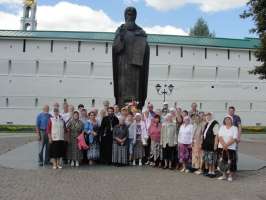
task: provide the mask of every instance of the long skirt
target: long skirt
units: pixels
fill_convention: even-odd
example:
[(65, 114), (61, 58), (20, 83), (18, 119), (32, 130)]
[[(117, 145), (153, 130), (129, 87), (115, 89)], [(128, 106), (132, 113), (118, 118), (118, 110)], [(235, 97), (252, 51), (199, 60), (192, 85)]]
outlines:
[(60, 141), (53, 141), (50, 146), (50, 158), (52, 158), (56, 159), (61, 158), (65, 155), (65, 144), (63, 140), (58, 140)]
[(112, 162), (116, 164), (122, 164), (126, 165), (128, 162), (128, 146), (126, 145), (120, 145), (115, 142), (113, 143), (112, 156)]
[(160, 153), (161, 149), (160, 146), (160, 142), (155, 141), (151, 140), (151, 149), (150, 153), (151, 155), (151, 159), (152, 157), (154, 162), (158, 160), (160, 157), (161, 151)]
[(175, 160), (175, 154), (176, 146), (172, 147), (170, 147), (169, 148), (168, 143), (164, 149), (163, 147), (163, 158), (164, 160), (168, 160), (174, 162)]
[(203, 152), (201, 148), (202, 147), (197, 146), (193, 146), (192, 149), (192, 167), (196, 169), (200, 169), (202, 165), (203, 161), (202, 159), (203, 157)]
[(87, 156), (88, 160), (93, 160), (95, 161), (99, 159), (100, 155), (100, 148), (99, 144), (95, 142), (96, 143), (90, 144), (90, 146), (87, 152)]
[(106, 164), (111, 164), (112, 160), (112, 151), (113, 139), (112, 135), (108, 135), (101, 138), (100, 152), (100, 156), (101, 162), (105, 163)]
[(180, 143), (178, 148), (179, 156), (179, 162), (181, 163), (185, 162), (189, 162), (190, 163), (192, 159), (192, 149), (190, 144), (182, 144)]
[(145, 150), (142, 144), (142, 140), (141, 139), (137, 139), (133, 149), (133, 158), (134, 160), (138, 159), (142, 159), (145, 155)]
[(67, 159), (69, 160), (78, 161), (82, 160), (83, 156), (82, 152), (79, 149), (77, 144), (77, 140), (75, 136), (72, 136), (70, 139), (70, 140), (67, 146)]

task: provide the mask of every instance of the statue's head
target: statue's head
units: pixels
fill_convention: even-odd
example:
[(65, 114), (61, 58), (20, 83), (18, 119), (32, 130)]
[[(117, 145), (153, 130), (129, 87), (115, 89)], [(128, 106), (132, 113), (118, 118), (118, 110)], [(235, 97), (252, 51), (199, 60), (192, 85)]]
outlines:
[(137, 11), (135, 7), (127, 7), (125, 10), (124, 17), (125, 15), (125, 22), (135, 22), (137, 15)]

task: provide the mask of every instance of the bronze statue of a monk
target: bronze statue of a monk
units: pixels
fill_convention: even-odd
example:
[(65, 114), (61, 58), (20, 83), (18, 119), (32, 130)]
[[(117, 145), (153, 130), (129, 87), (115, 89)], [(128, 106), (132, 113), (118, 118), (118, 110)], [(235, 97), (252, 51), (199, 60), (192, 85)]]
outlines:
[(122, 24), (116, 31), (112, 50), (113, 68), (114, 95), (116, 100), (116, 104), (122, 107), (127, 103), (133, 101), (133, 100), (139, 102), (138, 107), (140, 110), (144, 106), (147, 95), (147, 91), (149, 68), (149, 60), (150, 50), (149, 46), (147, 42), (147, 36), (144, 30), (135, 23), (137, 12), (134, 7), (128, 7), (125, 11), (125, 24)]

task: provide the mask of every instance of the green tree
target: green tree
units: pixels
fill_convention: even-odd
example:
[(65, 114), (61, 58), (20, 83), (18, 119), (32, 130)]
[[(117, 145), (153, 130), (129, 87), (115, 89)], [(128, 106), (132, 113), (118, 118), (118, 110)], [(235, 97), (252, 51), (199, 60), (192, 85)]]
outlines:
[(261, 39), (261, 44), (258, 48), (255, 54), (257, 58), (257, 60), (262, 62), (262, 65), (258, 66), (255, 67), (255, 69), (250, 71), (251, 74), (259, 75), (259, 79), (266, 79), (266, 1), (264, 0), (249, 0), (247, 4), (248, 8), (248, 9), (243, 12), (240, 16), (242, 18), (252, 18), (252, 19), (255, 23), (255, 27), (250, 30), (251, 33), (255, 33), (258, 34), (260, 41)]
[(208, 25), (206, 21), (201, 17), (200, 17), (195, 24), (194, 27), (191, 28), (190, 31), (189, 35), (192, 36), (200, 36), (211, 37), (215, 37), (215, 33), (210, 33)]

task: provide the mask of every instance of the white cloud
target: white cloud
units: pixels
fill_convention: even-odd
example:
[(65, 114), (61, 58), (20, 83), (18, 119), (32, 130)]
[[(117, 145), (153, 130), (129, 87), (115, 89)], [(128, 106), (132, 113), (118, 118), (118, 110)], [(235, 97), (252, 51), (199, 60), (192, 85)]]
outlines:
[(213, 12), (222, 11), (235, 8), (240, 7), (246, 4), (248, 0), (163, 0), (165, 1), (159, 0), (145, 0), (147, 5), (161, 11), (165, 11), (175, 9), (186, 4), (197, 4), (203, 12)]
[(24, 0), (0, 0), (0, 5), (3, 4), (22, 4), (22, 1)]
[[(101, 31), (114, 32), (121, 22), (117, 22), (113, 20), (106, 14), (101, 10), (94, 10), (88, 6), (75, 4), (69, 2), (63, 1), (53, 5), (42, 5), (38, 6), (37, 11), (37, 30), (55, 30), (88, 31)], [(20, 19), (22, 15), (20, 11), (16, 14), (12, 14), (0, 11), (0, 29), (20, 29)], [(156, 25), (158, 26), (147, 27), (143, 27), (147, 33), (168, 34), (187, 35), (187, 33), (183, 30), (174, 26), (168, 25), (162, 26)]]
[(10, 14), (5, 12), (1, 12), (0, 10), (0, 29), (19, 29), (20, 27), (20, 20), (19, 15)]
[(162, 34), (179, 35), (188, 35), (188, 33), (183, 30), (183, 29), (175, 27), (170, 25), (163, 26), (155, 25), (157, 26), (149, 27), (144, 27), (145, 31), (148, 33), (158, 34)]
[(119, 25), (115, 22), (101, 10), (94, 10), (87, 6), (80, 5), (62, 1), (53, 6), (39, 6), (37, 11), (38, 29), (41, 30), (61, 30), (96, 31), (114, 31), (116, 26)]

